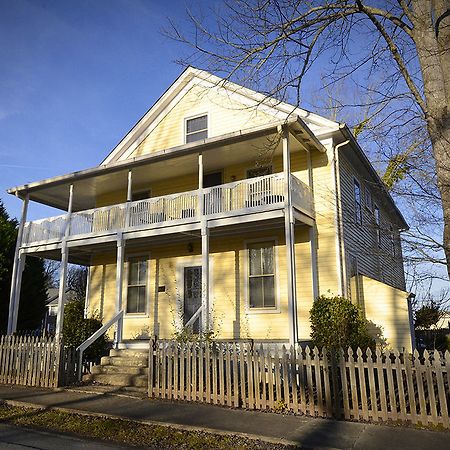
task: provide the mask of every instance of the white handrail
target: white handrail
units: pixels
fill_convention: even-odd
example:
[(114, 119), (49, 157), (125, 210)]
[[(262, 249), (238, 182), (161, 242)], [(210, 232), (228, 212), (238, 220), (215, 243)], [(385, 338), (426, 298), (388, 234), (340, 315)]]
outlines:
[(79, 356), (78, 361), (79, 359), (78, 370), (78, 380), (81, 381), (82, 373), (82, 364), (83, 352), (91, 345), (101, 336), (114, 324), (119, 320), (123, 319), (124, 312), (125, 311), (121, 310), (111, 319), (108, 322), (95, 332), (80, 345), (76, 348), (76, 352), (79, 352)]

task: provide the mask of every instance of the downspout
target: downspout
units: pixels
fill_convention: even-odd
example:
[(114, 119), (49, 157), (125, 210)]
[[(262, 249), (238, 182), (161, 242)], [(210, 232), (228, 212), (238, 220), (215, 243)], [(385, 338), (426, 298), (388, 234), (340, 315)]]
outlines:
[(346, 295), (346, 286), (344, 274), (343, 234), (342, 221), (341, 195), (339, 174), (339, 170), (338, 150), (342, 147), (350, 143), (350, 139), (345, 141), (334, 146), (333, 164), (335, 187), (336, 227), (337, 235), (339, 268), (340, 294), (344, 296)]

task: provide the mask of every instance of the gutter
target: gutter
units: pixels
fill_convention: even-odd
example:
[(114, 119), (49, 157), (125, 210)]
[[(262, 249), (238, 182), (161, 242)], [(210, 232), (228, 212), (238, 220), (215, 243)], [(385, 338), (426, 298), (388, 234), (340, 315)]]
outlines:
[(341, 194), (339, 174), (339, 161), (338, 159), (339, 149), (350, 143), (350, 139), (333, 146), (333, 164), (335, 188), (336, 210), (335, 209), (336, 218), (337, 240), (337, 255), (339, 263), (339, 273), (341, 293), (342, 297), (346, 295), (346, 291), (344, 267), (344, 248), (343, 250), (344, 242), (342, 220), (341, 198)]

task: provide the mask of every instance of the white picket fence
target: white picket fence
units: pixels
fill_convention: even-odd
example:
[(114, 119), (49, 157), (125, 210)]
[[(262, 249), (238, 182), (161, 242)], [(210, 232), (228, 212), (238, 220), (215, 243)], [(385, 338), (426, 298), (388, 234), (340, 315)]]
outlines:
[(155, 341), (151, 344), (149, 358), (149, 396), (161, 398), (209, 403), (251, 409), (285, 411), (319, 417), (331, 417), (355, 420), (383, 422), (388, 420), (439, 425), (449, 428), (449, 391), (450, 353), (446, 352), (443, 357), (439, 352), (409, 355), (402, 355), (398, 352), (382, 352), (378, 350), (373, 354), (369, 349), (364, 354), (359, 348), (355, 353), (351, 350), (332, 355), (325, 350), (296, 347), (261, 346), (255, 347), (248, 343), (181, 344), (174, 342), (159, 343)]
[(76, 364), (75, 349), (65, 348), (62, 342), (54, 337), (14, 336), (0, 336), (0, 383), (31, 386), (54, 387), (70, 384), (76, 380)]

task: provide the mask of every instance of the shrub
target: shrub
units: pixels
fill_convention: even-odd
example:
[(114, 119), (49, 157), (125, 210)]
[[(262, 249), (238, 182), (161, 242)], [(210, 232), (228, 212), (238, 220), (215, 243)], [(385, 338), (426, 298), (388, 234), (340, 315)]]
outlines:
[[(64, 313), (63, 334), (64, 344), (68, 346), (78, 347), (82, 343), (96, 331), (102, 327), (102, 323), (98, 317), (84, 318), (84, 302), (79, 300), (74, 300), (69, 302), (65, 306)], [(97, 359), (107, 354), (109, 344), (104, 334), (96, 340), (84, 353), (86, 359)]]
[(349, 300), (340, 296), (332, 297), (328, 297), (321, 295), (315, 302), (310, 312), (311, 328), (311, 337), (313, 344), (320, 348), (324, 346), (331, 349), (336, 349), (340, 347), (347, 349), (349, 346), (354, 349), (358, 347), (365, 350), (368, 346), (374, 350), (375, 342), (368, 332), (367, 323), (359, 307), (355, 305)]

